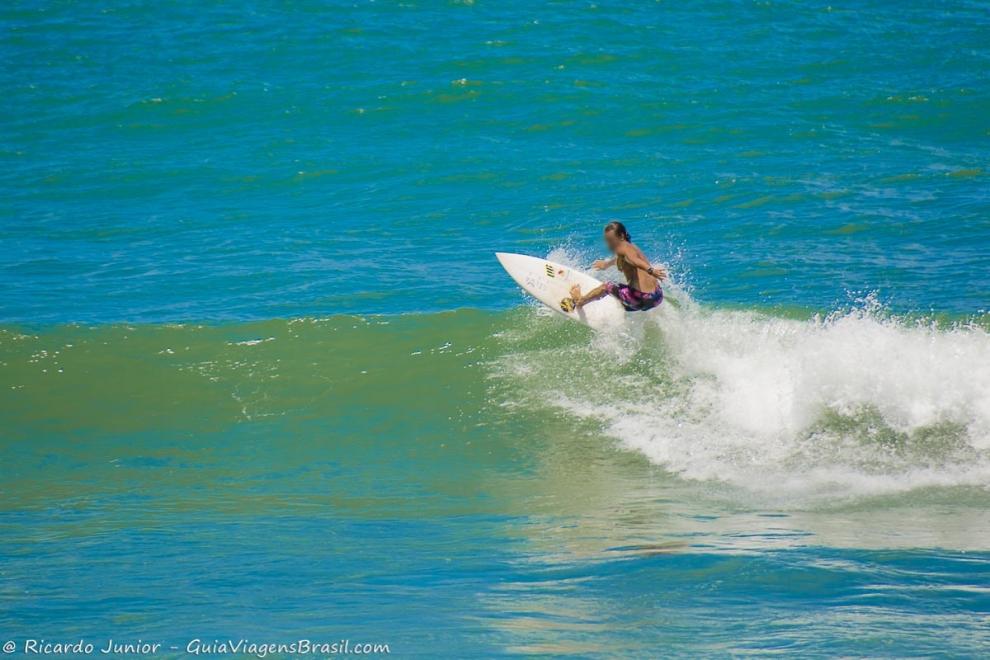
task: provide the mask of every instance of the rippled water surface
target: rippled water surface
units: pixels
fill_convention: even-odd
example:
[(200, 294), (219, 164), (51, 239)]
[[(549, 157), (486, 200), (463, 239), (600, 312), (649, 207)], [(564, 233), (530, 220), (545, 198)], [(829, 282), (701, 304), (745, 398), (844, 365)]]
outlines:
[[(730, 656), (735, 655), (979, 657), (990, 647), (990, 337), (986, 310), (990, 296), (990, 18), (985, 3), (607, 2), (476, 2), (241, 3), (17, 2), (0, 7), (0, 541), (0, 634), (12, 640), (151, 639), (182, 649), (191, 638), (280, 642), (300, 638), (388, 643), (394, 655)], [(613, 217), (627, 223), (637, 243), (675, 275), (662, 309), (597, 336), (526, 303), (492, 255), (496, 249), (536, 254), (583, 268), (601, 255), (600, 226)]]

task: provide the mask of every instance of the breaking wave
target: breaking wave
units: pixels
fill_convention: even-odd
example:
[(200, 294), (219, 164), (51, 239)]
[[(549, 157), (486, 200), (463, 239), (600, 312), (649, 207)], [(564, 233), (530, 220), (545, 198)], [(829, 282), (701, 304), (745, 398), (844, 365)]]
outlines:
[[(513, 380), (530, 404), (554, 408), (597, 423), (622, 446), (642, 453), (652, 462), (683, 478), (724, 484), (752, 494), (787, 502), (883, 495), (935, 487), (986, 487), (990, 482), (990, 334), (977, 323), (944, 324), (889, 315), (869, 297), (853, 309), (809, 319), (782, 318), (757, 311), (717, 309), (696, 303), (687, 291), (675, 285), (669, 288), (672, 301), (654, 312), (631, 318), (625, 329), (612, 335), (572, 332), (565, 321), (555, 319), (505, 333), (504, 341), (518, 346), (499, 359), (501, 376)], [(532, 332), (570, 333), (562, 348), (557, 340), (532, 343)], [(564, 253), (551, 256), (566, 261)]]

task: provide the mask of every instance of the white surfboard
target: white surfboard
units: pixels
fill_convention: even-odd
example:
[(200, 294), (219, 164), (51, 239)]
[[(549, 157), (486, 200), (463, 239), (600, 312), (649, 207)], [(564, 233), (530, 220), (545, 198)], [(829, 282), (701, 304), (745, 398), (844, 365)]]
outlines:
[(537, 257), (511, 253), (496, 253), (496, 257), (507, 272), (524, 290), (546, 306), (563, 316), (580, 322), (594, 329), (599, 330), (620, 325), (624, 322), (626, 312), (617, 299), (612, 296), (606, 296), (571, 312), (564, 312), (560, 306), (561, 300), (570, 297), (570, 289), (575, 284), (580, 285), (583, 294), (602, 284), (599, 280), (581, 271)]

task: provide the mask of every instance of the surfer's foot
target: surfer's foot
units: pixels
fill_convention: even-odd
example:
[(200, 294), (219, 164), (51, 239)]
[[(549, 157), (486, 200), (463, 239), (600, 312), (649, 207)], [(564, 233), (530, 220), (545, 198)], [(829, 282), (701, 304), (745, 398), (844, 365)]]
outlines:
[(573, 285), (570, 290), (571, 297), (575, 303), (581, 300), (581, 291), (579, 285)]

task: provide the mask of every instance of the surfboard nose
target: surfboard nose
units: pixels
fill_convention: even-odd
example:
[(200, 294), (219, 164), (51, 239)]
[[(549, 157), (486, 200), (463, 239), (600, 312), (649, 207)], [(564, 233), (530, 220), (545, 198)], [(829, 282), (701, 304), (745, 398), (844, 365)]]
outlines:
[(509, 271), (508, 261), (512, 253), (500, 252), (496, 252), (495, 255), (502, 267)]

